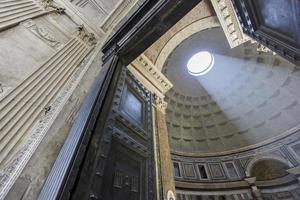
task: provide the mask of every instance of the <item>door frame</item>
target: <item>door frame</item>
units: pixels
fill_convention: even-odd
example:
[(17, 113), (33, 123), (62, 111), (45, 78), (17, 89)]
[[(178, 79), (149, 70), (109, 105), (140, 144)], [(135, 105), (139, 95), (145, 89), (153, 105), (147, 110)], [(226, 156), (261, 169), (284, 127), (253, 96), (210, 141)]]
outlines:
[(64, 144), (51, 170), (39, 196), (40, 200), (69, 199), (71, 193), (71, 189), (78, 174), (78, 170), (82, 163), (83, 158), (87, 150), (90, 139), (97, 120), (104, 109), (104, 103), (110, 100), (109, 95), (109, 88), (114, 87), (121, 68), (129, 64), (148, 48), (202, 0), (146, 0), (143, 4), (118, 30), (104, 45), (102, 49), (104, 55), (102, 58), (103, 63), (102, 68), (93, 86), (83, 104)]

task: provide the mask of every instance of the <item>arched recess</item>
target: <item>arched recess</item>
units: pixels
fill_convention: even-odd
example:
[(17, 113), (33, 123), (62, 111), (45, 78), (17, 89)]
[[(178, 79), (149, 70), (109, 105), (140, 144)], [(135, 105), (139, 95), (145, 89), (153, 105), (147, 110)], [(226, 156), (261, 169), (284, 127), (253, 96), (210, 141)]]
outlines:
[[(254, 177), (258, 178), (257, 179), (258, 181), (261, 179), (265, 179), (262, 177), (256, 177), (257, 175), (261, 174), (257, 170), (254, 174), (254, 171), (258, 169), (263, 170), (265, 170), (264, 172), (265, 176), (266, 176), (270, 177), (265, 180), (271, 179), (272, 175), (274, 179), (277, 178), (278, 178), (282, 175), (278, 175), (278, 177), (276, 177), (274, 173), (277, 173), (281, 173), (285, 175), (289, 174), (285, 171), (288, 169), (293, 167), (293, 166), (290, 162), (283, 158), (278, 156), (273, 156), (272, 154), (272, 157), (268, 156), (259, 156), (250, 161), (247, 166), (246, 171), (246, 175), (250, 177)], [(269, 167), (273, 167), (269, 172), (274, 174), (268, 174), (267, 175), (266, 170)], [(281, 172), (279, 172), (279, 170), (284, 170)]]
[(216, 16), (212, 16), (210, 17), (204, 18), (197, 21), (187, 26), (176, 34), (176, 35), (171, 38), (161, 51), (155, 63), (155, 66), (161, 71), (167, 59), (174, 49), (185, 40), (194, 34), (203, 30), (211, 28), (220, 27), (220, 24), (217, 17)]

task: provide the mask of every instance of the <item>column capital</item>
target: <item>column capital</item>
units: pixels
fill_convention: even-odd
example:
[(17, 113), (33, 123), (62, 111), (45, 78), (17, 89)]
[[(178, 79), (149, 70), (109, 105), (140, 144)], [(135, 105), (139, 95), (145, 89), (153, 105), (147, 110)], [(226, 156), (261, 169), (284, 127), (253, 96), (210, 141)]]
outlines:
[(81, 25), (77, 27), (77, 36), (83, 41), (90, 46), (92, 46), (96, 45), (97, 41), (97, 40), (94, 34), (93, 33), (89, 33), (85, 27), (84, 25)]
[(168, 106), (167, 102), (165, 102), (163, 98), (159, 96), (155, 95), (154, 94), (154, 99), (156, 108), (162, 112), (165, 113), (166, 108), (167, 110), (167, 104)]
[(47, 11), (51, 11), (49, 12), (53, 11), (59, 14), (63, 14), (65, 12), (65, 8), (64, 8), (60, 6), (55, 2), (53, 1), (55, 0), (41, 0), (41, 4), (44, 8)]

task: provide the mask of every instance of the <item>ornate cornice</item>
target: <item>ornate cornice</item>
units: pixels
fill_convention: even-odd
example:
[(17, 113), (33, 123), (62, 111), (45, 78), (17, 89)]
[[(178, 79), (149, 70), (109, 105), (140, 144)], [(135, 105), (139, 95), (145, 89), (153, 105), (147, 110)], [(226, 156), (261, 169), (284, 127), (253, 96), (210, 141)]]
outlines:
[(241, 28), (233, 6), (230, 0), (211, 0), (211, 2), (217, 15), (231, 48), (233, 48), (247, 41), (247, 38), (245, 37)]
[(134, 70), (136, 76), (140, 76), (141, 82), (151, 91), (161, 97), (169, 90), (173, 87), (173, 84), (161, 73), (147, 57), (143, 54), (133, 61), (129, 67), (129, 70), (132, 71)]

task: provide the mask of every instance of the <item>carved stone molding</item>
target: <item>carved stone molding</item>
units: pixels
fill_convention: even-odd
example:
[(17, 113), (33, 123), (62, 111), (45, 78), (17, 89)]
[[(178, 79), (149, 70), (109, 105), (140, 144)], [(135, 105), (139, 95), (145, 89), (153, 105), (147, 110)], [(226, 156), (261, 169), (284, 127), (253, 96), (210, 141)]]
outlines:
[(270, 49), (261, 44), (258, 44), (257, 52), (258, 50), (258, 52), (267, 53), (273, 53), (271, 54), (275, 55), (277, 54)]
[(29, 19), (21, 23), (21, 25), (22, 25), (28, 29), (31, 32), (46, 43), (47, 44), (57, 50), (63, 47), (63, 44), (53, 35), (49, 29), (43, 26), (36, 24), (33, 20)]
[(247, 39), (244, 35), (239, 23), (238, 19), (235, 13), (234, 8), (231, 2), (231, 0), (211, 0), (211, 2), (217, 15), (231, 48), (233, 48), (247, 41)]
[(154, 65), (144, 54), (141, 54), (137, 59), (133, 61), (129, 67), (129, 69), (134, 75), (138, 77), (141, 82), (153, 93), (154, 93), (162, 98), (163, 98), (164, 94), (168, 91), (173, 87), (173, 85)]

